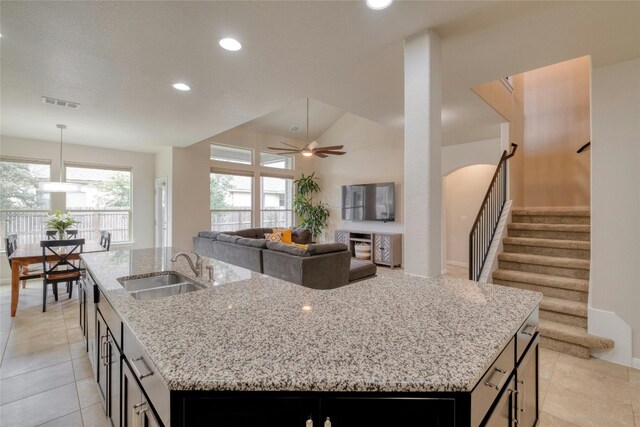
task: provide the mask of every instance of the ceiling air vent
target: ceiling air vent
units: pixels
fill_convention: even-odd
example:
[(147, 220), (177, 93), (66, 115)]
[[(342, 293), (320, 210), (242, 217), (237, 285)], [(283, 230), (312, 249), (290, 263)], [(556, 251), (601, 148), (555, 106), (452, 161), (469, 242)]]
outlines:
[(287, 129), (290, 131), (296, 133), (300, 131), (301, 127), (297, 125), (293, 125)]
[(52, 98), (50, 97), (42, 96), (42, 103), (52, 105), (56, 105), (66, 107), (73, 109), (78, 109), (80, 105), (79, 103)]

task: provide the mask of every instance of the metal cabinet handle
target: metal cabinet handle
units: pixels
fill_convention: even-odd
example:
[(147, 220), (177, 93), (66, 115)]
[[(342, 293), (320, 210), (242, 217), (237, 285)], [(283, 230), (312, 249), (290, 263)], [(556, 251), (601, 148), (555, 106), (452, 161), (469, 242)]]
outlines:
[[(143, 357), (139, 356), (140, 357), (130, 359), (132, 369), (137, 378), (141, 380), (154, 374), (154, 373), (147, 365)], [(136, 362), (138, 362), (138, 360), (142, 362), (147, 371), (147, 373), (145, 374), (141, 374), (137, 367)]]
[(530, 336), (533, 336), (536, 330), (536, 324), (527, 324), (523, 329), (521, 332), (522, 334)]
[[(510, 394), (510, 412), (512, 412), (513, 413), (511, 421), (512, 421), (514, 425), (516, 425), (520, 422), (519, 417), (519, 415), (517, 410), (518, 400), (518, 396), (519, 392), (515, 389), (513, 389), (509, 388), (508, 390)], [(514, 399), (515, 397), (515, 401), (514, 403)]]
[(509, 376), (507, 371), (496, 367), (495, 370), (496, 371), (502, 374), (502, 377), (498, 383), (498, 384), (493, 383), (489, 380), (485, 381), (485, 385), (495, 389), (499, 391), (499, 389), (500, 391), (508, 379)]
[(133, 427), (138, 427), (143, 425), (142, 420), (142, 415), (141, 415), (144, 410), (138, 410), (138, 408), (140, 408), (147, 404), (145, 403), (147, 402), (143, 402), (135, 405), (134, 404), (132, 408), (134, 413), (133, 422)]
[(522, 381), (517, 381), (522, 384), (522, 397), (523, 395), (522, 402), (522, 406), (520, 407), (518, 412), (522, 412), (524, 415), (525, 410), (526, 400), (526, 385), (524, 380), (520, 380)]

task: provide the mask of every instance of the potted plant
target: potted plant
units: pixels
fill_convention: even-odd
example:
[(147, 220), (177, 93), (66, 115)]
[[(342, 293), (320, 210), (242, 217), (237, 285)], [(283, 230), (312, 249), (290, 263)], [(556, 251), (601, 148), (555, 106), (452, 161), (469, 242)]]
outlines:
[(66, 229), (79, 222), (79, 221), (73, 219), (69, 212), (63, 214), (60, 210), (56, 210), (52, 215), (47, 214), (46, 219), (46, 223), (47, 229), (52, 230), (58, 230), (58, 239), (62, 241), (65, 237), (65, 233)]
[(293, 210), (300, 219), (300, 226), (308, 229), (311, 234), (314, 241), (319, 237), (323, 230), (327, 226), (330, 213), (327, 203), (321, 202), (316, 202), (313, 200), (316, 193), (320, 193), (321, 189), (318, 183), (318, 179), (313, 172), (311, 175), (305, 176), (303, 173), (300, 178), (294, 181), (296, 188), (296, 194), (293, 203)]

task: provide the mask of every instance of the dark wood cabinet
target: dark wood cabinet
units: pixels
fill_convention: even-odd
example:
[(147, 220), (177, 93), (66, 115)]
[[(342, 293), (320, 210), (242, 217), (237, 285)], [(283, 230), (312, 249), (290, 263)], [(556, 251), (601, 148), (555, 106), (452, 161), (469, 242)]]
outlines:
[(516, 398), (517, 394), (516, 389), (516, 383), (515, 376), (512, 377), (506, 388), (502, 392), (493, 410), (488, 417), (484, 424), (485, 427), (513, 427), (514, 423), (516, 408)]
[(184, 426), (203, 427), (207, 426), (226, 427), (253, 426), (251, 427), (304, 427), (309, 419), (313, 420), (317, 419), (319, 406), (318, 399), (287, 397), (276, 398), (262, 397), (250, 394), (244, 397), (202, 397), (185, 399), (183, 408)]
[(328, 421), (332, 427), (373, 427), (406, 426), (424, 427), (433, 426), (455, 426), (455, 398), (377, 398), (337, 397), (335, 398), (324, 398), (320, 400), (321, 409), (320, 414), (319, 426), (323, 427)]
[(538, 376), (539, 362), (539, 348), (538, 337), (536, 336), (531, 346), (519, 363), (516, 373), (516, 385), (518, 393), (517, 406), (517, 414), (516, 419), (518, 427), (533, 427), (538, 422), (539, 404), (538, 398), (539, 392)]
[(126, 362), (122, 362), (122, 393), (121, 397), (122, 417), (122, 427), (159, 427), (163, 425), (158, 422), (153, 410), (133, 373)]
[(100, 311), (97, 311), (97, 327), (96, 331), (97, 343), (97, 380), (99, 388), (103, 398), (103, 403), (107, 417), (110, 418), (114, 426), (120, 426), (120, 395), (121, 363), (121, 355), (112, 332), (108, 327), (106, 322)]

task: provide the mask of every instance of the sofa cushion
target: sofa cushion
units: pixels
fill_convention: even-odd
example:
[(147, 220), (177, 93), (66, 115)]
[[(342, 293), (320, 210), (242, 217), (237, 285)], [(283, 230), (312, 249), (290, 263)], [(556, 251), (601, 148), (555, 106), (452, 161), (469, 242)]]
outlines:
[(340, 243), (330, 243), (326, 244), (309, 244), (307, 250), (311, 256), (329, 253), (347, 251), (348, 249), (347, 245)]
[(293, 243), (302, 244), (307, 244), (311, 243), (311, 234), (309, 230), (305, 228), (299, 228), (295, 227), (293, 228), (292, 229), (292, 239)]
[(266, 246), (267, 240), (265, 239), (259, 239), (243, 238), (239, 238), (236, 243), (240, 245), (252, 247), (257, 248), (264, 249), (268, 246)]
[(303, 256), (305, 257), (311, 255), (306, 251), (301, 249), (293, 245), (281, 243), (282, 242), (275, 242), (267, 241), (266, 245), (268, 249), (281, 252), (287, 253), (291, 255), (299, 256)]
[(281, 235), (281, 241), (284, 243), (288, 244), (292, 244), (293, 243), (292, 238), (292, 231), (291, 229), (279, 228), (274, 228), (273, 231), (274, 235), (276, 233), (280, 233)]
[(280, 233), (265, 233), (264, 236), (265, 239), (271, 242), (282, 242), (282, 234)]
[(237, 243), (237, 241), (242, 238), (241, 237), (236, 235), (231, 235), (223, 233), (221, 233), (217, 236), (216, 240), (218, 241), (230, 243)]
[(349, 282), (351, 282), (374, 276), (376, 275), (377, 269), (376, 265), (372, 263), (367, 261), (359, 260), (352, 258), (351, 260), (349, 274)]
[(217, 231), (202, 231), (198, 233), (198, 234), (199, 237), (203, 237), (213, 239), (215, 240), (220, 233), (221, 235), (221, 232)]

